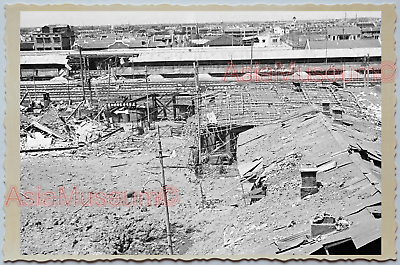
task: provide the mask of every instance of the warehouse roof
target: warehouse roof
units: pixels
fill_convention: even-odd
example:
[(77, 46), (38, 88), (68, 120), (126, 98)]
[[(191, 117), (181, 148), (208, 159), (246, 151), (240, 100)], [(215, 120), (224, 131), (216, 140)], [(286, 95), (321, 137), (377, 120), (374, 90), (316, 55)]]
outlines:
[(381, 46), (381, 42), (377, 39), (359, 39), (357, 40), (348, 40), (326, 41), (309, 41), (309, 49), (349, 49), (368, 48), (380, 48)]
[[(238, 46), (228, 47), (192, 47), (164, 49), (124, 49), (109, 51), (85, 51), (84, 54), (91, 56), (131, 56), (133, 52), (139, 55), (133, 61), (135, 62), (165, 62), (169, 61), (173, 62), (180, 61), (207, 61), (245, 60), (249, 60), (251, 56), (251, 47)], [(272, 59), (277, 60), (281, 59), (308, 58), (319, 58), (358, 57), (362, 57), (368, 54), (371, 56), (381, 56), (381, 48), (365, 48), (343, 49), (329, 49), (327, 52), (321, 49), (309, 50), (293, 50), (281, 48), (282, 49), (275, 48), (253, 47), (253, 60)], [(79, 57), (79, 52), (72, 50), (71, 57)]]
[(68, 63), (67, 55), (53, 54), (45, 54), (41, 55), (21, 55), (20, 58), (20, 64), (22, 65), (26, 65), (49, 64), (53, 64), (64, 65)]
[(327, 34), (330, 35), (356, 35), (361, 34), (361, 30), (359, 27), (353, 26), (351, 27), (336, 27), (328, 28), (327, 30)]

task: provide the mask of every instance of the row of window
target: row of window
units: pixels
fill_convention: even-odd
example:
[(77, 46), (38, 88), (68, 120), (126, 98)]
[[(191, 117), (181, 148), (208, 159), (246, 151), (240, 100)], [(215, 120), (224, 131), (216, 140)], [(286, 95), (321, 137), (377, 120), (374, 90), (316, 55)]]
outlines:
[(51, 42), (57, 43), (61, 42), (61, 41), (60, 37), (56, 37), (50, 38), (51, 37), (47, 37), (45, 38), (36, 38), (36, 42), (39, 43), (53, 43)]
[[(46, 34), (40, 35), (42, 34), (38, 34), (34, 36), (39, 37), (50, 37), (51, 35)], [(58, 37), (61, 35), (58, 34), (56, 34), (52, 37)]]
[(41, 47), (37, 47), (36, 50), (61, 50), (61, 47), (43, 47), (45, 48)]

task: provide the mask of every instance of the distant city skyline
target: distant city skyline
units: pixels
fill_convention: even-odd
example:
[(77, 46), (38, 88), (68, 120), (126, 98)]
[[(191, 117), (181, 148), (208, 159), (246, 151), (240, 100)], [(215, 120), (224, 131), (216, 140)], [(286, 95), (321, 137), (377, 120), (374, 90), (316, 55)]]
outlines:
[(210, 23), (233, 22), (244, 22), (248, 21), (255, 22), (282, 20), (291, 20), (294, 16), (298, 20), (344, 19), (345, 17), (349, 19), (357, 17), (370, 17), (381, 18), (381, 11), (281, 11), (22, 11), (20, 15), (20, 27), (40, 27), (47, 24), (67, 24), (75, 26), (89, 26), (112, 25), (129, 24), (133, 25), (148, 24), (169, 24), (192, 23)]

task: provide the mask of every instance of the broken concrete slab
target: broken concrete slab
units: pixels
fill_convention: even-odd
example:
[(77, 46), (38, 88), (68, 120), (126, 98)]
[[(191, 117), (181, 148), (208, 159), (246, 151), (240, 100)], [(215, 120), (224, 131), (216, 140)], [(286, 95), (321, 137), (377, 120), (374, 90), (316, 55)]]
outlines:
[(35, 138), (31, 137), (28, 134), (27, 137), (26, 147), (30, 149), (42, 147), (48, 147), (50, 146), (52, 142), (52, 138), (45, 138), (42, 134), (37, 132), (36, 134), (35, 132)]

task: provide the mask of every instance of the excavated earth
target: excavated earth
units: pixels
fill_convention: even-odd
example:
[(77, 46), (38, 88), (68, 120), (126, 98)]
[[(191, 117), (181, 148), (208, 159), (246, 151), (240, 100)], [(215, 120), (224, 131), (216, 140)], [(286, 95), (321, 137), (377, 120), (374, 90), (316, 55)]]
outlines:
[[(74, 150), (31, 153), (21, 153), (21, 193), (31, 192), (36, 196), (39, 188), (42, 200), (51, 196), (44, 192), (52, 192), (57, 195), (62, 187), (67, 199), (76, 186), (78, 202), (76, 206), (59, 203), (57, 196), (53, 206), (47, 207), (42, 205), (22, 206), (20, 224), (21, 254), (26, 255), (48, 254), (55, 255), (164, 255), (168, 254), (165, 220), (165, 207), (152, 201), (146, 206), (127, 206), (133, 198), (127, 198), (124, 193), (134, 192), (139, 193), (144, 187), (148, 191), (160, 191), (160, 184), (149, 180), (161, 180), (161, 169), (158, 154), (158, 145), (155, 131), (150, 131), (141, 136), (133, 136), (128, 133), (120, 132), (103, 141)], [(241, 198), (242, 192), (236, 164), (215, 166), (205, 165), (202, 178), (197, 178), (188, 165), (189, 152), (191, 143), (185, 136), (177, 137), (166, 134), (161, 137), (164, 156), (166, 183), (179, 191), (178, 202), (169, 208), (174, 254), (187, 255), (260, 255), (271, 254), (268, 250), (269, 245), (275, 238), (289, 235), (292, 228), (278, 229), (280, 225), (286, 226), (294, 221), (297, 232), (309, 224), (298, 222), (305, 213), (314, 213), (331, 206), (328, 199), (332, 191), (324, 187), (318, 195), (304, 201), (297, 199), (300, 179), (292, 179), (278, 173), (270, 178), (266, 197), (251, 205)], [(119, 205), (96, 205), (97, 200), (90, 205), (82, 206), (81, 201), (89, 203), (89, 192), (96, 193), (113, 194), (114, 202), (121, 201)], [(291, 156), (289, 160), (282, 161), (278, 166), (288, 172), (297, 171), (302, 156)], [(376, 95), (364, 93), (370, 102), (378, 105), (380, 101), (380, 89)], [(160, 123), (161, 131), (167, 128), (165, 124)], [(78, 192), (83, 192), (82, 201)], [(170, 122), (169, 126), (180, 126)], [(335, 198), (339, 203), (342, 198)], [(21, 200), (29, 201), (21, 196)]]

